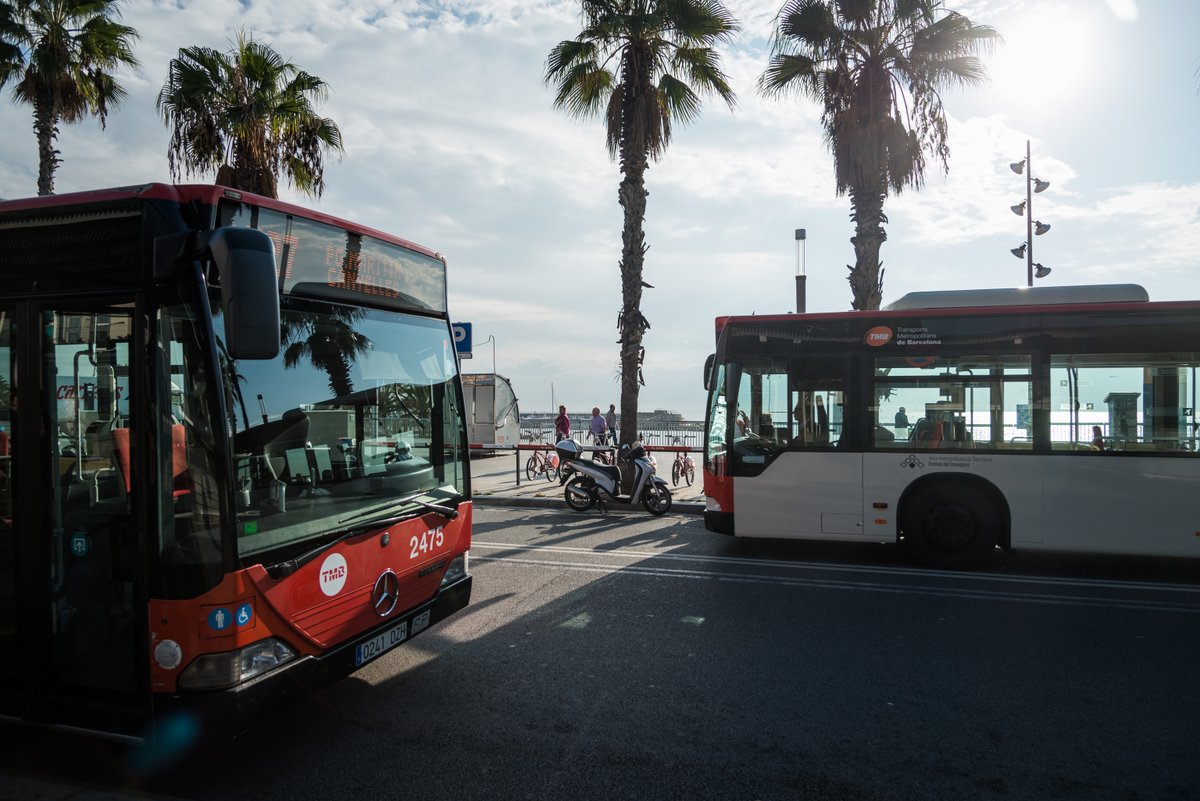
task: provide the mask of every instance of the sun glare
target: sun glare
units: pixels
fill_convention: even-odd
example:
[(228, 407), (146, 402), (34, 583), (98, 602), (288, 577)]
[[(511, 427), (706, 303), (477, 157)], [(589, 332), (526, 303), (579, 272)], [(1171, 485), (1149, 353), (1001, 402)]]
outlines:
[(1063, 7), (1024, 16), (1005, 26), (996, 26), (1005, 40), (988, 59), (988, 73), (994, 90), (1008, 97), (1019, 98), (1032, 106), (1060, 102), (1066, 97), (1079, 90), (1086, 79), (1093, 46), (1090, 28), (1083, 15), (1073, 14)]

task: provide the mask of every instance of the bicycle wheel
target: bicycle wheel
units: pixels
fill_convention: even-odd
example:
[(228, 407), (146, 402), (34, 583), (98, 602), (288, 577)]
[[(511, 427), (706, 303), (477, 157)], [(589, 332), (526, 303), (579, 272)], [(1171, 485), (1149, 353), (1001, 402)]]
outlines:
[(677, 459), (672, 466), (671, 477), (673, 486), (678, 486), (681, 472), (680, 462)]
[(559, 467), (557, 464), (553, 464), (547, 459), (544, 465), (544, 470), (545, 478), (550, 482), (554, 482), (558, 480), (559, 476)]
[(684, 471), (684, 477), (685, 477), (687, 486), (691, 486), (693, 484), (695, 476), (695, 469), (694, 464), (688, 464)]
[(530, 456), (526, 464), (526, 470), (527, 478), (532, 482), (539, 472), (538, 455), (535, 453)]

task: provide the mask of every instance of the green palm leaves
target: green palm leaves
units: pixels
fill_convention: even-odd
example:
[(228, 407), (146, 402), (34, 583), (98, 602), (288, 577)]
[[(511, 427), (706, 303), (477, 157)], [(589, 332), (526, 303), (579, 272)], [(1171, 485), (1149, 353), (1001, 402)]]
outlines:
[(271, 47), (240, 33), (230, 52), (201, 47), (182, 48), (170, 64), (166, 82), (157, 99), (157, 108), (172, 133), (167, 151), (172, 178), (215, 171), (219, 183), (276, 198), (278, 175), (283, 173), (298, 190), (319, 198), (324, 188), (324, 158), (327, 153), (343, 151), (340, 130), (332, 120), (319, 116), (313, 105), (327, 95), (326, 83), (285, 60)]
[(546, 63), (545, 80), (556, 88), (554, 105), (575, 117), (604, 116), (607, 124), (607, 139), (611, 155), (617, 157), (625, 149), (639, 151), (653, 159), (661, 157), (670, 139), (672, 121), (690, 122), (699, 115), (702, 95), (716, 94), (733, 109), (737, 101), (721, 68), (715, 45), (731, 38), (738, 28), (736, 20), (720, 3), (709, 0), (585, 0), (582, 5), (584, 29), (576, 39), (562, 42), (551, 51)]
[(109, 107), (119, 102), (126, 93), (112, 73), (121, 66), (138, 67), (131, 47), (138, 34), (133, 29), (118, 22), (118, 0), (0, 0), (0, 86), (12, 83), (14, 100), (32, 106), (39, 153), (38, 195), (53, 194), (54, 175), (60, 160), (55, 144), (60, 122), (75, 123), (87, 116), (96, 116), (103, 128)]

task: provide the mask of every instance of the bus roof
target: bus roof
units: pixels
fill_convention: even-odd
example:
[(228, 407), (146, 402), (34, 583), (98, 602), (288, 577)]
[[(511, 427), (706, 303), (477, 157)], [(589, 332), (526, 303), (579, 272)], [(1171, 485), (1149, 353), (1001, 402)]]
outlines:
[(966, 313), (973, 314), (1001, 315), (1018, 313), (1023, 309), (1033, 312), (1077, 311), (1082, 309), (1124, 311), (1140, 306), (1157, 309), (1200, 307), (1200, 301), (1192, 300), (1150, 302), (1148, 294), (1142, 286), (1130, 284), (1096, 285), (913, 292), (880, 309), (757, 315), (719, 315), (716, 319), (717, 332), (728, 326), (770, 322), (775, 323), (863, 318), (896, 318), (957, 316)]
[(883, 307), (883, 311), (977, 307), (1058, 305), (1092, 303), (1149, 302), (1148, 292), (1138, 284), (1110, 284), (1106, 285), (1058, 286), (929, 291), (912, 292)]
[(421, 253), (444, 262), (445, 258), (442, 254), (403, 238), (309, 208), (279, 200), (214, 184), (178, 184), (148, 183), (144, 184), (15, 199), (0, 199), (0, 213), (6, 213), (38, 209), (50, 209), (116, 201), (134, 197), (172, 201), (182, 203), (194, 200), (215, 206), (220, 200), (244, 201), (258, 206), (347, 229)]

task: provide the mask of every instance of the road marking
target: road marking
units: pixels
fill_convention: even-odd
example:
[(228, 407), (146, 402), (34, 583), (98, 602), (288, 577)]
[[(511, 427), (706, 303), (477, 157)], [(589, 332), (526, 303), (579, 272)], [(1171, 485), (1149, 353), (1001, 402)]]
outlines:
[[(533, 566), (607, 575), (615, 574), (808, 588), (1029, 603), (1051, 605), (1200, 614), (1200, 605), (1180, 602), (1109, 598), (1084, 595), (1019, 592), (963, 587), (942, 587), (925, 584), (909, 585), (876, 581), (814, 578), (810, 577), (695, 569), (669, 566), (619, 565), (514, 556), (488, 556), (475, 554), (471, 561)], [(1200, 589), (1174, 585), (1157, 585), (1141, 582), (1106, 582), (1085, 580), (1002, 577), (962, 573), (945, 573), (899, 568), (848, 567), (841, 565), (818, 565), (680, 554), (660, 554), (630, 550), (604, 551), (558, 546), (525, 546), (474, 541), (472, 547), (523, 552), (543, 552), (582, 556), (612, 556), (682, 562), (703, 561), (728, 566), (768, 567), (792, 572), (826, 570), (847, 573), (879, 574), (886, 573), (898, 576), (947, 577), (957, 580), (972, 579), (977, 583), (995, 580), (1010, 583), (1083, 589), (1090, 588), (1181, 591), (1200, 595)]]
[(658, 559), (742, 566), (758, 566), (784, 570), (844, 573), (881, 574), (1003, 583), (1118, 589), (1136, 589), (1189, 594), (1200, 597), (1200, 586), (1149, 582), (1079, 579), (1031, 576), (1012, 576), (974, 572), (885, 566), (855, 565), (814, 562), (799, 562), (754, 558), (710, 556), (624, 549), (609, 550), (549, 545), (523, 545), (473, 540), (472, 548), (487, 548), (499, 550), (545, 552), (573, 555), (612, 556), (633, 559)]

